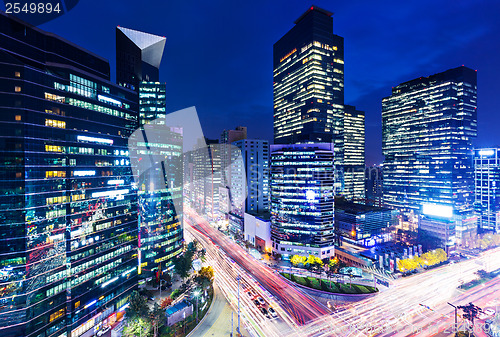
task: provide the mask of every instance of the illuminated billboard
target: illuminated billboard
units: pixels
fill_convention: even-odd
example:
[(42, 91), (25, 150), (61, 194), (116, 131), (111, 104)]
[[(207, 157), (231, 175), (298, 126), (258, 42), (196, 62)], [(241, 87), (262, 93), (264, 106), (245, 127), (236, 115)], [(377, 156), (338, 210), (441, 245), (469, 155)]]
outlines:
[(451, 206), (446, 205), (430, 204), (423, 204), (422, 212), (424, 215), (428, 215), (441, 217), (446, 218), (451, 218), (453, 215), (453, 207)]

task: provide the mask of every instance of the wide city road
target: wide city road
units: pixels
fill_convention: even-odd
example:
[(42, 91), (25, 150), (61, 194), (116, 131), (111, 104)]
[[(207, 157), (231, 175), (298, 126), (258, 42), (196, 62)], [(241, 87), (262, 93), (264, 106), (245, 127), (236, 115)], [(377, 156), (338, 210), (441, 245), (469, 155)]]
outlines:
[(263, 265), (250, 256), (243, 248), (230, 240), (219, 231), (210, 226), (203, 218), (192, 213), (188, 215), (197, 222), (190, 224), (193, 228), (208, 237), (213, 243), (217, 245), (232, 259), (240, 266), (253, 276), (264, 288), (280, 301), (283, 307), (296, 322), (299, 325), (303, 325), (318, 318), (330, 313), (328, 309), (291, 285), (278, 275), (270, 268)]

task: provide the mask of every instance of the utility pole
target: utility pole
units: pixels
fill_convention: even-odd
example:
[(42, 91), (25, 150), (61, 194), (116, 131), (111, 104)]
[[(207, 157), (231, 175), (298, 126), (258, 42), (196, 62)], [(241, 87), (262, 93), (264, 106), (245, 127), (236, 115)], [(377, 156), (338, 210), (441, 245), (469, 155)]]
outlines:
[(234, 314), (232, 310), (231, 313), (231, 331), (230, 336), (233, 337), (233, 318)]
[(458, 333), (458, 329), (457, 314), (457, 310), (458, 308), (454, 305), (448, 302), (447, 303), (454, 308), (455, 314), (455, 337)]
[(236, 278), (238, 282), (238, 322), (237, 331), (238, 335), (241, 335), (240, 326), (240, 282), (241, 278), (239, 274), (238, 274), (237, 278)]

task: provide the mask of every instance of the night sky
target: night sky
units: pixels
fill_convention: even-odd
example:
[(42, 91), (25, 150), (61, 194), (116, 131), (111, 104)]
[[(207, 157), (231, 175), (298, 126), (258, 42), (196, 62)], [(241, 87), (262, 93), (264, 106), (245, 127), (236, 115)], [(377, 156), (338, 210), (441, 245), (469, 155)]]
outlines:
[(167, 40), (160, 73), (161, 81), (167, 83), (167, 109), (172, 111), (196, 105), (205, 134), (212, 138), (218, 138), (222, 130), (240, 125), (248, 126), (249, 138), (273, 139), (272, 45), (294, 25), (294, 21), (313, 3), (334, 13), (334, 33), (345, 37), (345, 102), (366, 111), (367, 164), (381, 163), (381, 99), (391, 94), (391, 87), (419, 76), (425, 76), (462, 65), (478, 70), (478, 102), (479, 136), (476, 143), (479, 147), (500, 145), (499, 104), (495, 104), (500, 95), (500, 1), (463, 0), (443, 1), (317, 1), (313, 2), (284, 0), (250, 1), (214, 1), (82, 0), (73, 10), (40, 28), (53, 32), (110, 60), (113, 81), (115, 77), (115, 29), (117, 25), (165, 36)]

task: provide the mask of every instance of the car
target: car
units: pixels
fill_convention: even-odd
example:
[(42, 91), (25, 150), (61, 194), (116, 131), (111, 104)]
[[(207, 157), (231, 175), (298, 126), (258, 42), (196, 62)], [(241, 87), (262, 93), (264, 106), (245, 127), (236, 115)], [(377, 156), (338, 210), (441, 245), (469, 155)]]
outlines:
[(484, 313), (489, 316), (494, 316), (496, 312), (494, 309), (490, 308), (489, 308), (485, 310), (484, 309)]
[(262, 307), (260, 310), (262, 314), (268, 318), (270, 318), (270, 317), (267, 310), (265, 309), (267, 308)]
[(257, 300), (255, 300), (253, 301), (256, 306), (260, 306), (260, 302)]
[(269, 307), (268, 311), (270, 315), (274, 318), (276, 318), (278, 316), (275, 310), (271, 307)]
[(265, 302), (263, 298), (262, 297), (258, 297), (257, 299), (260, 304), (263, 305), (265, 304)]
[(254, 296), (253, 295), (250, 290), (249, 292), (248, 290), (247, 295), (250, 297)]
[(494, 316), (496, 312), (494, 309), (490, 308), (489, 308), (487, 309), (486, 309), (482, 312), (479, 314), (478, 318), (481, 319), (487, 319)]
[(97, 336), (99, 336), (99, 337), (104, 335), (104, 334), (110, 330), (111, 330), (111, 327), (108, 326), (103, 328), (97, 332)]

